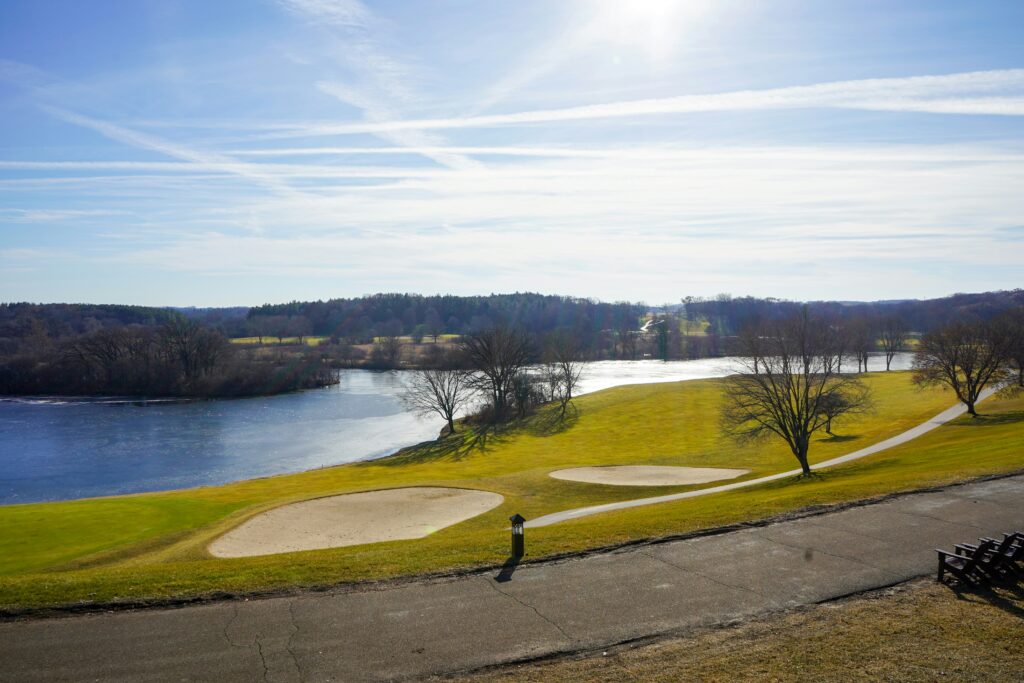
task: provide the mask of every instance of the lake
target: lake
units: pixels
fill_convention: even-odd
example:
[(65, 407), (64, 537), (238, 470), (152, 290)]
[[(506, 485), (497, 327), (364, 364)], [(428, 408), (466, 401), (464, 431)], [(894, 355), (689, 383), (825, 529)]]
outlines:
[[(0, 398), (0, 505), (195, 487), (305, 470), (383, 456), (403, 447), (435, 438), (444, 423), (438, 418), (420, 418), (408, 412), (399, 400), (406, 372), (344, 370), (336, 386), (268, 397), (190, 402), (156, 401), (142, 403), (111, 399)], [(579, 394), (621, 385), (720, 377), (732, 373), (736, 359), (718, 358), (689, 361), (604, 361), (588, 363)], [(892, 368), (908, 369), (912, 355), (900, 354)], [(884, 368), (884, 359), (872, 359), (872, 369)]]

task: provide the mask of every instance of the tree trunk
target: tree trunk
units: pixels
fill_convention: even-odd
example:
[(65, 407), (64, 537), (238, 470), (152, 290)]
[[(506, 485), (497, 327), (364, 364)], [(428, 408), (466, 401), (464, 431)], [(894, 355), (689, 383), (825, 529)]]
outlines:
[(455, 429), (454, 422), (452, 417), (448, 417), (447, 421), (450, 435), (451, 434), (455, 434), (456, 430)]
[(966, 401), (967, 408), (967, 412), (973, 417), (978, 417), (978, 414), (975, 409), (975, 405), (974, 401)]
[(811, 476), (811, 469), (810, 469), (807, 457), (806, 451), (802, 454), (798, 454), (797, 457), (800, 463), (802, 471), (803, 476)]

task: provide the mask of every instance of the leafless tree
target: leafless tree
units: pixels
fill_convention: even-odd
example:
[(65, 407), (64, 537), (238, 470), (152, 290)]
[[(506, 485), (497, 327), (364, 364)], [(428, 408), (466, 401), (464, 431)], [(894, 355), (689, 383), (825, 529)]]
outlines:
[(533, 347), (527, 335), (520, 330), (504, 325), (495, 325), (465, 336), (463, 345), (466, 361), (476, 371), (471, 377), (471, 384), (490, 400), (496, 421), (507, 418), (510, 406), (510, 399), (516, 378), (533, 359)]
[(461, 410), (471, 402), (473, 395), (468, 373), (460, 369), (434, 369), (416, 370), (402, 395), (403, 402), (414, 411), (421, 414), (436, 414), (442, 417), (446, 422), (450, 433), (455, 433), (455, 419)]
[(1024, 307), (1018, 307), (1007, 312), (1001, 316), (998, 323), (1006, 337), (1008, 368), (1017, 375), (1017, 388), (1024, 388)]
[(821, 403), (822, 414), (825, 419), (824, 429), (826, 434), (832, 435), (832, 423), (833, 419), (842, 415), (858, 414), (865, 412), (871, 408), (872, 404), (867, 395), (858, 396), (855, 404), (851, 406), (848, 395), (838, 394), (829, 394), (824, 397)]
[(306, 316), (293, 316), (288, 319), (287, 329), (289, 336), (297, 338), (298, 344), (302, 346), (305, 342), (305, 337), (309, 336), (312, 332), (312, 323)]
[(849, 322), (846, 327), (845, 346), (852, 355), (857, 359), (858, 367), (858, 372), (868, 372), (868, 365), (869, 353), (876, 348), (876, 342), (874, 326), (868, 318), (859, 318)]
[(401, 342), (398, 336), (387, 335), (378, 338), (371, 352), (371, 359), (374, 364), (388, 368), (395, 368), (399, 366), (401, 358)]
[(762, 351), (761, 335), (763, 331), (763, 325), (760, 320), (751, 320), (744, 323), (739, 331), (737, 341), (740, 349), (747, 353), (751, 354), (751, 363), (753, 374), (759, 374), (760, 370), (760, 355)]
[(902, 350), (906, 342), (907, 336), (907, 331), (904, 323), (902, 319), (896, 316), (890, 316), (885, 319), (880, 327), (879, 333), (881, 345), (885, 356), (886, 367), (886, 371), (890, 370), (891, 363), (896, 353)]
[(768, 324), (758, 337), (759, 343), (742, 350), (744, 368), (741, 372), (726, 379), (722, 421), (726, 431), (739, 440), (766, 438), (774, 435), (784, 440), (800, 464), (803, 474), (810, 475), (808, 452), (813, 434), (841, 416), (863, 410), (869, 401), (868, 391), (854, 375), (843, 375), (838, 372), (837, 353), (838, 343), (836, 330), (825, 322), (811, 316), (806, 308), (794, 316)]
[(635, 360), (637, 353), (637, 339), (638, 333), (628, 321), (623, 321), (616, 331), (616, 336), (620, 352), (620, 358), (626, 360)]
[(957, 321), (924, 335), (915, 351), (914, 366), (914, 382), (922, 386), (943, 385), (952, 389), (971, 415), (977, 417), (975, 405), (983, 389), (988, 385), (995, 385), (1009, 378), (1009, 370), (1007, 364), (1009, 345), (1005, 326), (1000, 321), (984, 322)]
[(435, 308), (431, 308), (426, 311), (424, 321), (425, 333), (431, 336), (436, 345), (439, 336), (443, 331), (443, 324), (439, 315)]
[(202, 375), (211, 371), (226, 351), (226, 339), (219, 333), (204, 327), (193, 321), (178, 318), (165, 323), (159, 330), (159, 343), (167, 355), (176, 361), (187, 384)]
[(559, 330), (548, 335), (545, 346), (545, 374), (550, 389), (551, 399), (559, 402), (561, 415), (564, 419), (568, 407), (572, 401), (584, 369), (584, 352), (577, 336), (566, 330)]

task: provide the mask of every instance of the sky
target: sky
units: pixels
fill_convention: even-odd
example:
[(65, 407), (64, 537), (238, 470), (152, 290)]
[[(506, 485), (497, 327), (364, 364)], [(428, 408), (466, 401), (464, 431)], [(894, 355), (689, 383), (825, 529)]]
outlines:
[(805, 300), (922, 298), (1024, 286), (1024, 2), (780, 0), (436, 0), (420, 2), (337, 0), (4, 0), (0, 5), (0, 301), (81, 302), (189, 306), (247, 305), (392, 292), (472, 294), (527, 291), (659, 304), (725, 293)]

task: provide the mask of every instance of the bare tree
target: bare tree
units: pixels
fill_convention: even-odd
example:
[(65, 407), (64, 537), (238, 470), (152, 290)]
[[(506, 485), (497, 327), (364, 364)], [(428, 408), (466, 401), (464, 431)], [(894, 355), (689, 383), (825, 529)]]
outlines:
[(185, 380), (186, 385), (200, 376), (211, 372), (223, 354), (227, 353), (227, 341), (220, 333), (203, 327), (197, 323), (183, 318), (176, 318), (164, 324), (159, 331), (159, 343), (168, 357), (176, 361)]
[(1006, 353), (1010, 370), (1016, 374), (1018, 388), (1024, 388), (1024, 307), (1018, 307), (1005, 313), (1000, 319), (999, 323), (1007, 337), (1006, 341), (1007, 347)]
[(763, 325), (760, 320), (755, 319), (746, 321), (739, 331), (737, 341), (740, 349), (747, 353), (751, 353), (751, 363), (754, 374), (760, 374), (760, 355), (762, 351), (761, 336), (763, 329)]
[(437, 414), (446, 421), (449, 433), (455, 433), (456, 429), (454, 421), (458, 414), (473, 399), (473, 392), (469, 381), (470, 377), (466, 371), (458, 369), (434, 369), (416, 370), (402, 395), (403, 402), (414, 411), (421, 414)]
[(800, 464), (803, 475), (810, 475), (808, 456), (811, 438), (816, 431), (825, 427), (831, 428), (831, 422), (841, 416), (865, 409), (869, 399), (868, 392), (855, 376), (838, 373), (837, 331), (821, 320), (812, 317), (805, 308), (795, 316), (770, 324), (756, 337), (760, 343), (742, 350), (743, 371), (726, 379), (722, 421), (727, 431), (739, 440), (766, 438), (774, 435), (784, 440)]
[(971, 415), (977, 417), (975, 405), (982, 391), (987, 385), (1000, 383), (1010, 376), (1007, 366), (1008, 350), (1008, 336), (1004, 325), (997, 322), (970, 322), (958, 321), (924, 335), (915, 351), (914, 366), (914, 382), (922, 386), (943, 385), (952, 389)]
[(425, 314), (424, 321), (425, 333), (431, 336), (436, 345), (438, 337), (443, 331), (443, 324), (437, 311), (433, 308), (429, 308)]
[(472, 376), (471, 383), (483, 394), (489, 398), (496, 421), (507, 418), (510, 405), (510, 399), (516, 378), (531, 361), (533, 353), (533, 348), (529, 338), (522, 331), (503, 325), (497, 325), (466, 335), (463, 341), (463, 347), (467, 363), (476, 371)]
[(902, 350), (906, 342), (907, 336), (907, 331), (902, 319), (896, 316), (890, 316), (884, 320), (880, 328), (880, 341), (885, 357), (886, 371), (890, 370), (891, 363), (896, 353)]
[(638, 333), (629, 320), (623, 320), (620, 325), (616, 330), (616, 336), (620, 352), (620, 358), (627, 360), (635, 360), (637, 353), (637, 339)]
[(876, 348), (875, 333), (871, 321), (866, 318), (852, 320), (846, 327), (847, 332), (844, 345), (857, 360), (858, 366), (858, 372), (868, 372), (868, 365), (869, 353)]
[(584, 352), (578, 337), (566, 330), (559, 330), (547, 336), (545, 352), (546, 367), (545, 372), (550, 389), (552, 400), (557, 400), (560, 405), (561, 417), (565, 416), (568, 406), (572, 401), (584, 369)]
[(375, 343), (371, 352), (371, 359), (374, 364), (388, 368), (395, 368), (399, 366), (401, 358), (401, 352), (402, 346), (399, 337), (390, 335), (386, 335), (378, 338), (377, 344)]
[(312, 333), (312, 323), (306, 316), (295, 316), (289, 318), (286, 327), (288, 335), (297, 338), (298, 345), (304, 345), (306, 337)]
[(842, 415), (856, 414), (865, 412), (871, 408), (871, 401), (866, 395), (857, 397), (858, 399), (854, 405), (850, 405), (849, 397), (844, 394), (826, 394), (821, 403), (822, 414), (825, 419), (824, 429), (826, 434), (832, 435), (832, 420)]

